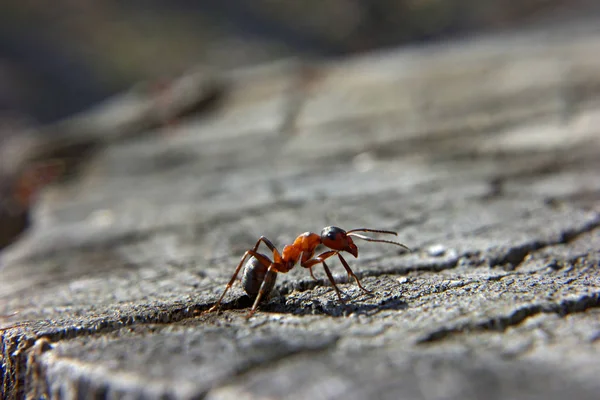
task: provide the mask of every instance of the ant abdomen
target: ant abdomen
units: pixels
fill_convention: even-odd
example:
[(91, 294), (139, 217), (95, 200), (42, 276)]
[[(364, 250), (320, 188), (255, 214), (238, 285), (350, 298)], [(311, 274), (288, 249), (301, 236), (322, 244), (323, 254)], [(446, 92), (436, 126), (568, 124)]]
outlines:
[(252, 256), (245, 262), (242, 280), (242, 285), (245, 291), (251, 298), (255, 298), (258, 294), (263, 281), (265, 282), (265, 289), (264, 294), (269, 295), (273, 289), (276, 282), (277, 274), (272, 274), (266, 280), (267, 267), (262, 264), (259, 260)]

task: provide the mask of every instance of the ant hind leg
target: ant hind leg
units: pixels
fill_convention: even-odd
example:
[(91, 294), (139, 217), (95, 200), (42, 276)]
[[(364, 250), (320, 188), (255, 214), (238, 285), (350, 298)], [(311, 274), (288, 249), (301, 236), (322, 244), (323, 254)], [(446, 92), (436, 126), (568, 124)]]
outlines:
[(227, 284), (225, 289), (221, 295), (218, 300), (207, 312), (212, 312), (218, 310), (223, 299), (226, 294), (234, 283), (241, 268), (244, 264), (248, 256), (252, 256), (254, 257), (264, 264), (270, 265), (272, 264), (271, 260), (270, 260), (263, 255), (258, 253), (254, 250), (247, 250), (244, 254), (240, 262), (236, 268), (230, 280)]
[(277, 274), (277, 270), (275, 269), (273, 264), (271, 263), (265, 275), (260, 287), (259, 291), (252, 307), (248, 314), (247, 313), (246, 319), (249, 319), (255, 313), (260, 302), (263, 297), (267, 291), (268, 284), (271, 280)]

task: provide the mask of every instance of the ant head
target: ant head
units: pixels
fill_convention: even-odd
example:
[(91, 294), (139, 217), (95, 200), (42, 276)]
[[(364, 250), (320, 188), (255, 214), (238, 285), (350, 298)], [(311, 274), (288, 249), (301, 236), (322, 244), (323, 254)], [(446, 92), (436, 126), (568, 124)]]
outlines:
[(347, 232), (338, 227), (330, 226), (324, 228), (321, 233), (321, 243), (325, 246), (334, 250), (343, 251), (347, 251), (355, 257), (359, 256), (358, 255), (358, 250), (351, 237), (348, 236)]

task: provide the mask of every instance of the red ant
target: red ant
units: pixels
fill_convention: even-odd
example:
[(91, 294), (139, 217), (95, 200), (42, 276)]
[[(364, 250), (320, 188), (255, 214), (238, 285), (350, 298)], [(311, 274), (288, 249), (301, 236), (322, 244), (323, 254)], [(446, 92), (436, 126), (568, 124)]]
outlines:
[[(320, 235), (310, 232), (306, 232), (296, 238), (292, 245), (286, 245), (281, 254), (268, 238), (260, 236), (253, 249), (246, 251), (222, 294), (214, 306), (209, 308), (208, 313), (218, 309), (225, 295), (233, 284), (241, 268), (250, 255), (250, 258), (246, 264), (243, 277), (243, 287), (250, 296), (256, 296), (255, 300), (247, 318), (251, 317), (255, 312), (263, 296), (271, 291), (274, 286), (277, 273), (288, 273), (299, 261), (301, 267), (308, 268), (311, 276), (315, 279), (311, 268), (318, 263), (322, 264), (326, 274), (334, 289), (340, 302), (345, 304), (329, 268), (325, 262), (327, 258), (337, 255), (348, 274), (349, 279), (353, 278), (360, 289), (367, 293), (372, 293), (363, 287), (358, 278), (340, 253), (344, 250), (357, 258), (358, 250), (351, 237), (355, 237), (367, 241), (393, 244), (410, 251), (408, 247), (400, 243), (387, 240), (376, 239), (362, 235), (356, 232), (370, 232), (397, 235), (396, 232), (391, 231), (362, 228), (345, 231), (338, 227), (331, 226), (323, 228)], [(267, 256), (257, 252), (259, 246), (262, 241), (273, 253), (272, 260)], [(320, 244), (330, 249), (313, 258), (315, 250)]]

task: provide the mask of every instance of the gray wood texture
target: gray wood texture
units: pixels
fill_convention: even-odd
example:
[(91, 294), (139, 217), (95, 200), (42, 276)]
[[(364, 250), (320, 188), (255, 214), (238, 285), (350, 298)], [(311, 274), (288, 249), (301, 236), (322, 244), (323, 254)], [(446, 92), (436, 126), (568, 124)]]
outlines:
[[(1, 353), (2, 395), (7, 398), (190, 399), (453, 399), (597, 399), (600, 392), (600, 132), (600, 28), (578, 26), (376, 54), (308, 67), (293, 62), (240, 71), (226, 77), (228, 92), (219, 109), (151, 136), (114, 143), (98, 153), (76, 180), (45, 191), (34, 213), (35, 227), (4, 252), (0, 274)], [(251, 303), (237, 283), (226, 298), (222, 313), (206, 313), (223, 289), (241, 255), (263, 234), (282, 246), (304, 231), (318, 231), (325, 226), (391, 228), (414, 251), (408, 255), (389, 245), (359, 242), (359, 257), (348, 261), (373, 296), (362, 294), (337, 262), (330, 263), (348, 301), (347, 309), (339, 304), (322, 270), (316, 267), (317, 282), (302, 267), (278, 276), (275, 295), (248, 321), (244, 317)]]

